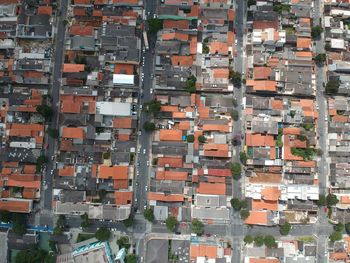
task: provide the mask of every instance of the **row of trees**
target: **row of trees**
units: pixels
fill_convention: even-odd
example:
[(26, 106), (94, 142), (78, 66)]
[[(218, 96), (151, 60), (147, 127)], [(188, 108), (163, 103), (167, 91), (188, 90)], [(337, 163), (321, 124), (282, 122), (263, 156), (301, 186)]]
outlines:
[(254, 237), (250, 235), (246, 235), (248, 236), (245, 236), (244, 241), (247, 245), (248, 244), (254, 243), (255, 246), (260, 247), (264, 245), (269, 248), (273, 248), (276, 247), (276, 242), (275, 238), (271, 235), (267, 235), (263, 236), (264, 235), (258, 235)]

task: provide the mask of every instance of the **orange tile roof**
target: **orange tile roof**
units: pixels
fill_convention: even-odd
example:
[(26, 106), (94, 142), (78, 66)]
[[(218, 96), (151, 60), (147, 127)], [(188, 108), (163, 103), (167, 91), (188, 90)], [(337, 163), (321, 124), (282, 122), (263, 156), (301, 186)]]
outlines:
[(297, 48), (301, 48), (306, 49), (311, 48), (311, 40), (310, 38), (306, 38), (298, 37), (297, 40)]
[(183, 195), (179, 194), (175, 194), (165, 195), (164, 193), (160, 193), (150, 192), (148, 194), (148, 200), (162, 201), (165, 202), (183, 202), (184, 200), (184, 199)]
[(336, 115), (332, 117), (332, 121), (337, 122), (345, 123), (349, 122), (349, 117), (344, 115), (345, 116), (340, 115)]
[(259, 79), (267, 79), (271, 76), (272, 70), (270, 67), (254, 67), (253, 73), (254, 77), (254, 79), (258, 80)]
[(253, 90), (256, 91), (276, 91), (277, 89), (277, 82), (273, 80), (247, 80), (246, 85), (248, 86), (252, 86)]
[(115, 194), (115, 203), (118, 205), (125, 205), (130, 204), (132, 203), (133, 193), (132, 191), (125, 191), (127, 192), (121, 191), (122, 192), (116, 191)]
[(199, 186), (197, 189), (197, 193), (201, 194), (220, 195), (225, 195), (226, 193), (226, 184), (220, 183), (211, 183), (201, 182), (200, 181)]
[(159, 132), (159, 137), (160, 141), (182, 141), (183, 130), (173, 130), (161, 129)]
[(19, 201), (21, 200), (11, 199), (0, 199), (0, 211), (4, 211), (3, 210), (12, 212), (25, 213), (29, 213), (31, 210), (31, 204), (29, 201), (21, 199), (23, 200)]
[(185, 41), (187, 42), (189, 38), (189, 35), (188, 34), (173, 32), (169, 33), (166, 33), (162, 34), (162, 40), (171, 40), (175, 39), (178, 40)]
[(74, 165), (65, 165), (63, 168), (59, 169), (58, 170), (58, 175), (61, 176), (74, 176), (75, 170)]
[(160, 111), (165, 112), (177, 112), (179, 111), (179, 107), (178, 106), (170, 105), (162, 105)]
[(283, 128), (283, 134), (288, 135), (300, 135), (301, 131), (302, 130), (298, 127), (292, 127), (288, 128)]
[(157, 171), (156, 176), (156, 180), (165, 180), (182, 181), (186, 181), (188, 178), (188, 174), (187, 172), (175, 171)]
[(298, 51), (300, 52), (296, 52), (296, 57), (305, 57), (312, 58), (312, 52), (310, 51)]
[(85, 69), (85, 65), (83, 64), (63, 64), (63, 72), (66, 73), (72, 73), (83, 72)]
[(37, 189), (31, 188), (24, 188), (22, 192), (22, 197), (25, 199), (35, 199), (36, 197)]
[(84, 132), (83, 128), (79, 127), (76, 128), (72, 127), (63, 127), (62, 132), (62, 136), (63, 138), (78, 139), (83, 139), (84, 137), (85, 132)]
[(163, 28), (166, 29), (170, 28), (171, 29), (189, 29), (189, 21), (187, 20), (164, 20), (163, 23)]
[(340, 203), (343, 204), (350, 204), (350, 196), (341, 196), (340, 199)]
[(188, 131), (190, 128), (190, 122), (188, 121), (181, 121), (179, 124), (178, 129), (181, 130)]
[(245, 224), (250, 224), (263, 225), (267, 225), (268, 223), (268, 215), (267, 211), (250, 211), (250, 213), (249, 217), (245, 220)]
[(262, 189), (261, 194), (263, 199), (267, 201), (277, 201), (281, 196), (281, 190), (278, 189), (278, 187), (266, 187)]
[(76, 25), (72, 25), (69, 30), (70, 35), (83, 36), (92, 36), (94, 31), (94, 28), (91, 26), (75, 24)]
[(115, 166), (109, 167), (111, 166), (100, 165), (99, 167), (98, 178), (107, 179), (128, 179), (128, 166)]
[(129, 129), (132, 128), (132, 118), (130, 117), (121, 118), (123, 117), (116, 117), (118, 118), (113, 119), (113, 128), (125, 129)]
[(183, 56), (173, 55), (171, 58), (172, 65), (175, 66), (191, 67), (193, 64), (193, 57), (191, 56)]
[(36, 165), (24, 165), (23, 172), (23, 173), (28, 174), (35, 174), (36, 172)]
[(118, 63), (119, 64), (115, 64), (114, 73), (116, 74), (120, 74), (133, 75), (134, 73), (134, 65), (129, 64), (125, 64), (124, 62), (124, 64)]
[(190, 247), (190, 256), (191, 260), (196, 260), (197, 257), (205, 257), (209, 259), (213, 259), (217, 258), (217, 246), (213, 245), (208, 245), (194, 244), (192, 243)]
[(343, 260), (347, 260), (348, 258), (348, 256), (346, 252), (331, 252), (329, 256), (330, 259), (338, 261)]
[(210, 157), (208, 156), (215, 157), (229, 157), (229, 151), (228, 153), (229, 148), (227, 144), (221, 144), (209, 143), (205, 143), (203, 147), (204, 151), (204, 155)]
[(44, 125), (38, 124), (28, 124), (12, 123), (10, 127), (9, 136), (28, 137), (33, 137), (38, 136), (44, 132)]
[(207, 182), (210, 183), (225, 183), (226, 181), (227, 180), (223, 177), (219, 177), (207, 176)]
[(259, 210), (265, 210), (278, 211), (278, 201), (274, 201), (256, 200), (252, 200), (252, 210), (258, 211)]
[(280, 261), (278, 259), (274, 258), (268, 258), (270, 259), (264, 258), (250, 258), (249, 261), (249, 263), (280, 263)]
[(262, 146), (268, 146), (273, 147), (275, 146), (274, 137), (273, 135), (267, 135), (257, 134), (247, 133), (246, 136), (246, 145), (249, 146), (257, 147)]
[(302, 157), (293, 155), (291, 151), (290, 141), (289, 136), (284, 136), (284, 144), (283, 142), (284, 148), (283, 146), (284, 152), (284, 158), (285, 160), (289, 160), (302, 161), (303, 159)]
[(47, 15), (51, 16), (52, 14), (52, 6), (39, 6), (37, 10), (37, 14), (40, 15), (44, 14)]
[(223, 42), (213, 41), (215, 42), (211, 42), (209, 48), (210, 46), (210, 53), (213, 54), (218, 54), (227, 55), (228, 53), (228, 47), (227, 43)]
[(231, 177), (232, 175), (231, 170), (229, 169), (213, 169), (209, 168), (207, 174), (211, 176), (227, 177)]
[(204, 124), (202, 128), (203, 131), (213, 131), (228, 132), (230, 131), (229, 126), (228, 124)]
[(222, 78), (228, 79), (229, 77), (229, 70), (228, 68), (224, 68), (222, 69), (215, 69), (211, 70), (213, 71), (213, 76), (215, 79)]
[(181, 157), (159, 157), (158, 160), (157, 165), (160, 167), (165, 167), (163, 166), (170, 167), (179, 168), (183, 167), (183, 158)]
[(66, 100), (61, 102), (61, 112), (64, 113), (81, 113), (81, 105), (78, 103), (74, 103), (71, 101)]
[(128, 189), (129, 183), (129, 181), (127, 180), (113, 180), (113, 189), (119, 190), (124, 189)]

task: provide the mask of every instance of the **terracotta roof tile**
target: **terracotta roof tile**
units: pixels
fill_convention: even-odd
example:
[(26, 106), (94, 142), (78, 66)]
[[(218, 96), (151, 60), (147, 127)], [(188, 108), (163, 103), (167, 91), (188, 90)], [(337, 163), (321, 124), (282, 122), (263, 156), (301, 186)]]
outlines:
[(88, 26), (84, 25), (84, 26), (75, 24), (77, 25), (72, 25), (69, 30), (69, 34), (75, 36), (92, 36), (94, 31), (93, 27), (92, 26)]
[(179, 194), (175, 194), (165, 195), (164, 193), (160, 193), (150, 192), (148, 194), (148, 200), (160, 201), (167, 202), (183, 202), (184, 200), (184, 199), (183, 195)]
[(157, 165), (160, 167), (168, 167), (179, 168), (183, 167), (183, 158), (181, 157), (169, 157), (165, 156), (163, 157), (159, 157), (158, 160)]
[(39, 6), (37, 10), (37, 14), (40, 15), (44, 14), (47, 15), (51, 16), (52, 14), (52, 6)]
[(229, 148), (227, 144), (219, 144), (211, 143), (207, 143), (203, 145), (204, 154), (205, 156), (212, 157), (226, 157), (224, 158), (230, 157), (229, 154)]
[(192, 260), (196, 260), (198, 256), (199, 257), (204, 257), (208, 259), (216, 259), (218, 255), (217, 254), (217, 246), (213, 245), (195, 244), (192, 243), (190, 247), (190, 259)]
[(62, 132), (62, 136), (63, 138), (76, 139), (83, 139), (85, 137), (85, 133), (83, 129), (84, 128), (76, 127), (78, 128), (70, 127), (63, 127)]
[(221, 183), (209, 183), (201, 182), (200, 181), (199, 186), (197, 189), (197, 193), (201, 194), (220, 195), (225, 195), (226, 193), (226, 185)]
[(193, 65), (193, 57), (191, 56), (185, 56), (177, 55), (173, 55), (171, 58), (171, 62), (173, 66), (190, 67)]
[(246, 145), (249, 146), (257, 147), (268, 146), (273, 147), (275, 146), (274, 137), (273, 135), (267, 135), (257, 134), (247, 133), (246, 136)]
[(348, 258), (348, 256), (346, 252), (331, 252), (329, 256), (330, 259), (338, 261), (343, 260), (347, 260)]
[(281, 190), (278, 189), (278, 187), (266, 187), (262, 189), (261, 194), (263, 199), (269, 201), (277, 201), (281, 196)]
[(120, 74), (133, 75), (134, 73), (134, 65), (129, 64), (125, 64), (117, 63), (116, 65), (115, 63), (114, 72), (116, 74)]
[(249, 261), (249, 263), (280, 263), (280, 261), (278, 259), (274, 258), (250, 258)]
[(266, 211), (250, 211), (250, 213), (249, 217), (245, 220), (245, 224), (268, 225), (268, 212)]
[(270, 78), (272, 73), (272, 69), (269, 67), (254, 67), (253, 73), (254, 77), (254, 79), (258, 80), (261, 79), (265, 79), (265, 80)]
[(111, 166), (100, 165), (98, 168), (98, 178), (107, 179), (128, 179), (128, 171), (129, 167), (127, 166), (115, 166), (109, 167)]
[(311, 40), (310, 38), (306, 38), (298, 37), (297, 40), (297, 48), (300, 48), (307, 49), (311, 48)]
[(216, 79), (223, 78), (228, 79), (229, 77), (229, 69), (227, 68), (220, 69), (218, 68), (219, 69), (215, 69), (211, 70), (213, 71), (213, 78)]
[(261, 210), (265, 210), (278, 211), (278, 201), (274, 201), (256, 200), (252, 200), (252, 210), (257, 211)]
[(159, 131), (159, 137), (160, 141), (182, 141), (183, 131), (181, 130), (171, 130), (163, 129)]
[(163, 28), (166, 29), (189, 29), (189, 21), (187, 20), (164, 20), (163, 23)]
[(169, 32), (171, 33), (166, 33), (162, 34), (162, 40), (175, 40), (173, 39), (184, 41), (188, 42), (187, 41), (189, 40), (189, 36), (188, 34), (173, 32)]
[(188, 178), (188, 174), (187, 172), (175, 171), (157, 171), (156, 176), (156, 180), (165, 180), (182, 181), (186, 181)]
[(4, 210), (12, 212), (25, 213), (29, 213), (31, 210), (32, 209), (31, 204), (29, 201), (25, 200), (12, 199), (8, 198), (10, 199), (0, 199), (0, 210)]
[(210, 43), (210, 53), (213, 54), (218, 54), (227, 55), (228, 53), (228, 47), (227, 43), (223, 42), (221, 42), (215, 41)]
[(113, 119), (113, 128), (124, 129), (128, 129), (132, 128), (132, 118), (130, 117), (121, 118), (117, 117), (118, 118)]
[(115, 203), (118, 205), (125, 205), (130, 204), (132, 203), (133, 193), (134, 192), (128, 191), (116, 191), (115, 194)]
[(61, 176), (74, 176), (75, 172), (75, 170), (74, 165), (65, 165), (63, 168), (59, 169), (58, 170), (58, 175)]
[(63, 64), (63, 72), (66, 73), (72, 73), (83, 72), (85, 69), (85, 65), (83, 64)]

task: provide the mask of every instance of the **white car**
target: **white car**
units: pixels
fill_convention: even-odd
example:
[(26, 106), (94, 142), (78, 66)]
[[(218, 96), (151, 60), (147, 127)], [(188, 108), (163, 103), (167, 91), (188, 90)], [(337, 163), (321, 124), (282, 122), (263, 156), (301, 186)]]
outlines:
[(150, 94), (153, 94), (153, 89), (151, 87), (150, 92)]
[(143, 154), (146, 154), (146, 149), (143, 149)]
[(158, 17), (157, 16), (155, 13), (153, 16), (154, 19)]
[(145, 189), (146, 193), (148, 190), (148, 186), (146, 184)]
[(147, 166), (149, 167), (150, 166), (150, 162), (148, 160), (147, 162)]
[(141, 150), (139, 147), (137, 151), (139, 154)]
[(142, 133), (141, 132), (140, 130), (138, 133), (138, 134), (140, 137)]

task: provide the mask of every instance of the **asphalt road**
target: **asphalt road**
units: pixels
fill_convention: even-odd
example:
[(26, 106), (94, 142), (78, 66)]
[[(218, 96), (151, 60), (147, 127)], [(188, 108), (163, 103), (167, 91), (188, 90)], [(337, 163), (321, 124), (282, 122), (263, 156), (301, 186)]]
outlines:
[[(67, 11), (67, 1), (60, 0), (58, 7), (61, 12), (61, 16), (57, 16), (57, 32), (55, 36), (55, 42), (53, 60), (54, 65), (52, 75), (52, 88), (50, 92), (51, 97), (52, 101), (52, 108), (54, 112), (52, 119), (48, 126), (51, 129), (58, 129), (58, 119), (59, 115), (58, 112), (59, 92), (60, 84), (59, 80), (61, 77), (61, 69), (63, 60), (65, 32), (65, 24), (62, 22), (66, 19)], [(48, 162), (46, 166), (47, 167), (43, 177), (46, 182), (46, 186), (42, 189), (42, 198), (40, 204), (40, 225), (52, 225), (52, 201), (53, 175), (50, 171), (54, 168), (55, 160), (52, 160), (52, 158), (55, 154), (56, 140), (48, 136), (46, 137), (48, 146), (46, 150), (46, 155), (48, 158)]]

